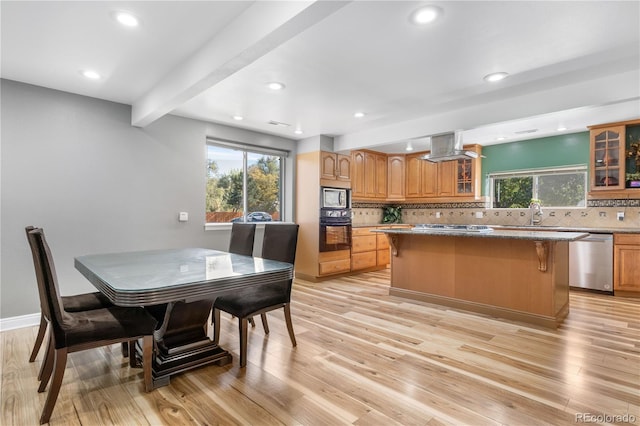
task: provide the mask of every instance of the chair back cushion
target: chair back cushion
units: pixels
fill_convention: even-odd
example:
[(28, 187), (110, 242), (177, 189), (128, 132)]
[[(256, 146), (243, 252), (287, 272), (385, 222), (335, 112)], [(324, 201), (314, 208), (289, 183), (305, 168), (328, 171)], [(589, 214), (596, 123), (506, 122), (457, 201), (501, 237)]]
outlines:
[(230, 242), (228, 251), (231, 253), (249, 256), (253, 256), (253, 250), (256, 224), (240, 223), (233, 223), (232, 226)]
[(265, 226), (262, 251), (262, 258), (290, 263), (295, 263), (298, 233), (299, 224), (270, 224)]
[(37, 283), (41, 311), (43, 316), (49, 321), (51, 320), (51, 315), (47, 300), (47, 296), (45, 288), (44, 279), (40, 258), (38, 245), (35, 239), (35, 235), (31, 235), (30, 232), (38, 228), (31, 226), (26, 226), (25, 230), (31, 251)]
[(64, 331), (60, 327), (65, 321), (69, 321), (69, 315), (64, 310), (63, 305), (58, 286), (57, 277), (52, 255), (43, 231), (40, 227), (30, 231), (28, 235), (32, 238), (37, 250), (35, 250), (35, 256), (40, 266), (42, 279), (38, 281), (41, 292), (46, 298), (46, 305), (48, 308), (52, 327), (56, 341), (56, 346), (65, 341)]

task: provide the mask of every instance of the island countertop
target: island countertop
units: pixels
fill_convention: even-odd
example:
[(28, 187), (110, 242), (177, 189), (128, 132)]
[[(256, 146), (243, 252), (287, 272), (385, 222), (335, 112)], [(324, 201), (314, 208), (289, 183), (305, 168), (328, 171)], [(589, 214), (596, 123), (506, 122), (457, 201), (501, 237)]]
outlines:
[(484, 238), (516, 239), (525, 240), (548, 241), (575, 241), (587, 237), (589, 233), (580, 232), (576, 232), (524, 230), (515, 230), (495, 229), (489, 232), (465, 231), (441, 229), (423, 229), (417, 230), (413, 228), (383, 228), (370, 231), (375, 232), (389, 234), (405, 234), (416, 235), (469, 237)]

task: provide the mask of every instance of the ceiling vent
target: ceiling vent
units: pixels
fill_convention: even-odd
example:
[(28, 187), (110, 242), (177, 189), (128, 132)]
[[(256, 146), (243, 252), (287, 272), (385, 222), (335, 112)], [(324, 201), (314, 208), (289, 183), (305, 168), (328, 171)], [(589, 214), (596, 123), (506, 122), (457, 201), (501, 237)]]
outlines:
[(285, 123), (272, 120), (271, 120), (267, 123), (269, 124), (277, 126), (286, 127), (290, 127), (290, 124)]

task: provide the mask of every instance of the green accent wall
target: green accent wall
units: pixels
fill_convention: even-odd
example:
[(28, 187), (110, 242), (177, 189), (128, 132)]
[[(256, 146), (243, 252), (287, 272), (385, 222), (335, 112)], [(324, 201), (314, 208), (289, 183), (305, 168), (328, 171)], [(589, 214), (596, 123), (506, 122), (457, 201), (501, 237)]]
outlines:
[(482, 155), (487, 158), (482, 158), (482, 195), (487, 195), (487, 174), (496, 172), (520, 170), (577, 165), (589, 165), (590, 147), (589, 132), (579, 132), (581, 133), (568, 134), (542, 138), (486, 146), (482, 147)]

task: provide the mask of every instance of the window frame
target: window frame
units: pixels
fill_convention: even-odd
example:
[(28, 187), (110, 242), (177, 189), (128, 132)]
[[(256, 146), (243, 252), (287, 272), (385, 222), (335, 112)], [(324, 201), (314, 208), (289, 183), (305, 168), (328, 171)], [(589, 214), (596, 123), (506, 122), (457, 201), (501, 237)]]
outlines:
[(495, 193), (495, 178), (516, 178), (533, 177), (532, 190), (532, 199), (538, 199), (538, 178), (542, 176), (549, 176), (565, 174), (576, 174), (583, 173), (584, 179), (584, 199), (585, 205), (581, 206), (548, 206), (544, 205), (545, 208), (572, 209), (585, 209), (586, 205), (589, 187), (589, 172), (587, 164), (581, 164), (569, 166), (546, 168), (541, 168), (517, 170), (494, 172), (487, 174), (487, 183), (489, 187), (489, 199), (487, 203), (487, 209), (494, 210), (514, 210), (519, 208), (498, 207), (494, 207)]
[[(285, 201), (287, 198), (285, 180), (287, 176), (286, 160), (292, 152), (282, 149), (269, 147), (212, 137), (207, 137), (205, 145), (205, 188), (204, 195), (206, 200), (206, 186), (208, 178), (208, 146), (214, 146), (242, 152), (243, 193), (243, 211), (245, 214), (248, 206), (246, 186), (247, 188), (247, 181), (248, 163), (247, 165), (248, 154), (257, 154), (271, 156), (275, 156), (280, 158), (280, 189), (279, 193), (280, 219), (277, 223), (284, 223), (286, 215), (286, 205)], [(205, 207), (205, 230), (222, 229), (231, 229), (232, 222), (206, 222), (206, 209)], [(263, 222), (254, 222), (258, 225), (263, 225)]]

